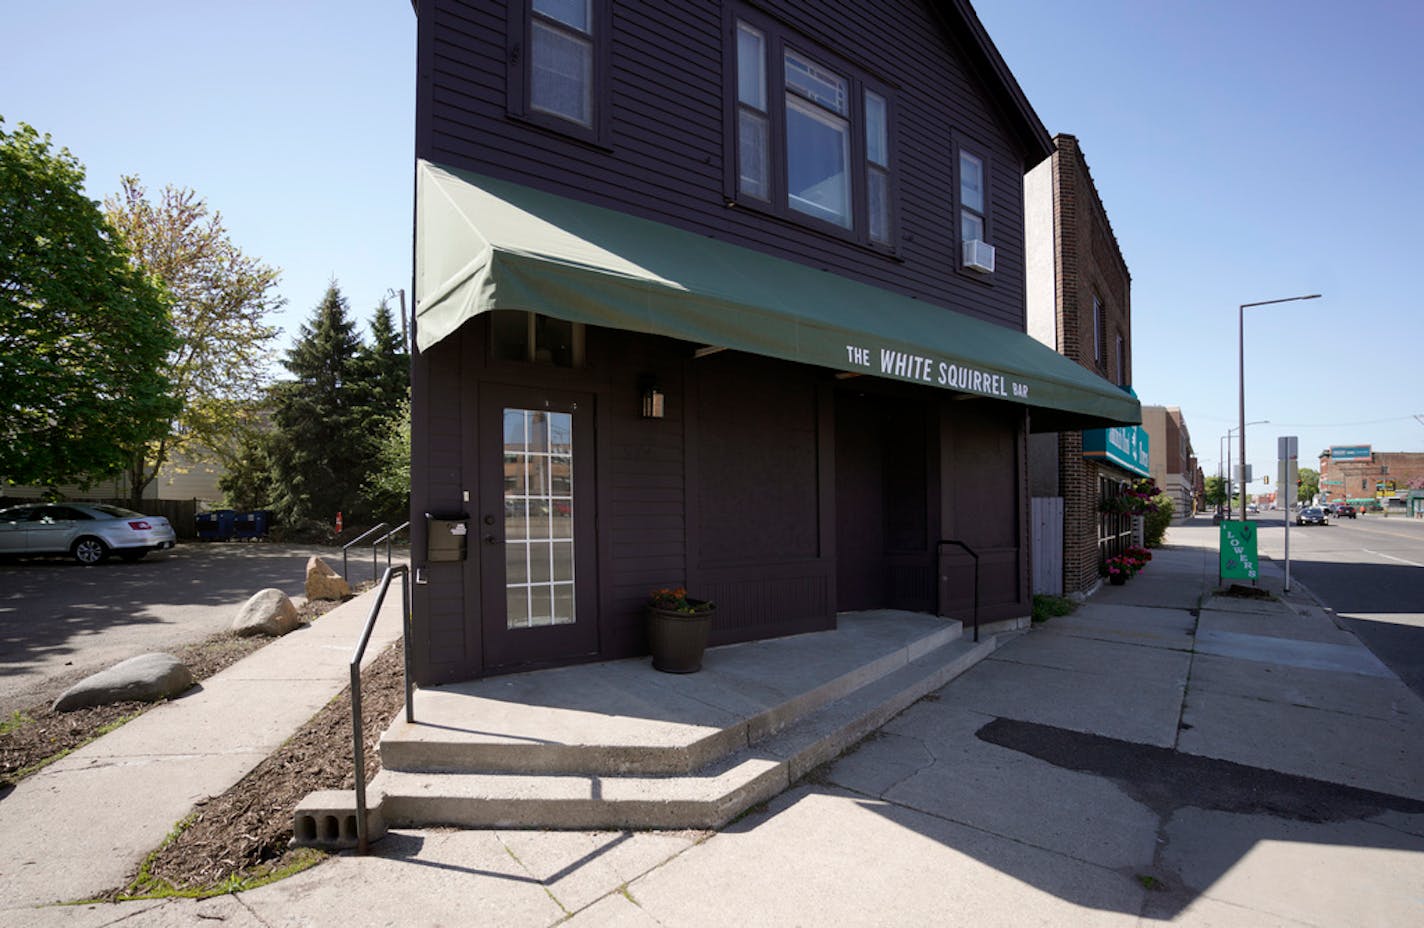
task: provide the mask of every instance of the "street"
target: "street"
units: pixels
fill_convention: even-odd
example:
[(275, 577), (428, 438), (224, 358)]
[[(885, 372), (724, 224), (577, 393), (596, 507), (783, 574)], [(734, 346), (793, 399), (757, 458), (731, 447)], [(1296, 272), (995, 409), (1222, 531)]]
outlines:
[[(303, 595), (306, 560), (317, 554), (341, 570), (339, 549), (259, 543), (189, 543), (132, 564), (113, 561), (85, 568), (68, 559), (35, 559), (0, 565), (0, 718), (49, 698), (84, 676), (138, 654), (176, 648), (226, 630), (242, 603), (259, 590), (273, 586), (294, 597)], [(354, 584), (370, 578), (370, 549), (352, 549), (351, 579)]]
[[(1371, 515), (1331, 521), (1327, 526), (1295, 526), (1290, 527), (1291, 575), (1340, 616), (1346, 626), (1416, 693), (1424, 697), (1424, 521)], [(1279, 561), (1284, 557), (1284, 532), (1279, 511), (1256, 517), (1259, 553)]]

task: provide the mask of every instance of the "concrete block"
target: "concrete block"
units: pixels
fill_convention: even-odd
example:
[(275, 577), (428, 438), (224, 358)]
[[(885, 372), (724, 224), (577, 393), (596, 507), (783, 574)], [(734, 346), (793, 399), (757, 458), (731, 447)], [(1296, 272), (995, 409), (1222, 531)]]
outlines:
[[(314, 791), (299, 802), (293, 814), (294, 830), (292, 846), (337, 850), (355, 848), (359, 845), (357, 803), (354, 791), (334, 790)], [(368, 804), (366, 811), (367, 843), (376, 841), (386, 834), (386, 826), (378, 804), (374, 807)]]

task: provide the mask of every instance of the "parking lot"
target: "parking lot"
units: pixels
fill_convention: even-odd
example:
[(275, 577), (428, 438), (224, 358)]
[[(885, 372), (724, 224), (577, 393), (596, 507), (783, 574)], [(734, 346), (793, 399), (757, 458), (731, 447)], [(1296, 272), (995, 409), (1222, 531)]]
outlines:
[[(148, 652), (175, 648), (225, 630), (244, 601), (260, 589), (274, 587), (296, 598), (303, 594), (305, 565), (309, 556), (320, 555), (340, 571), (340, 549), (264, 543), (185, 543), (168, 552), (154, 553), (134, 564), (115, 560), (85, 568), (66, 558), (38, 559), (0, 564), (0, 716), (52, 698), (74, 681), (129, 657)], [(371, 549), (353, 549), (350, 576), (353, 584), (371, 578)], [(382, 548), (380, 566), (386, 564)]]

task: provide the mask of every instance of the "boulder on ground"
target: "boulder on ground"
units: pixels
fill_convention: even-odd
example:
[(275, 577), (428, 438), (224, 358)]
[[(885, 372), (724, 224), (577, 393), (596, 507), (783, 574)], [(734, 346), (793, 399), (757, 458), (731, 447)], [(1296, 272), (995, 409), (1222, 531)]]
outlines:
[(179, 694), (195, 684), (190, 670), (174, 656), (166, 653), (150, 653), (131, 658), (82, 680), (62, 693), (52, 706), (55, 712), (66, 712), (76, 709), (128, 701), (153, 702)]
[(278, 637), (296, 629), (300, 624), (299, 614), (291, 599), (283, 591), (269, 587), (253, 595), (242, 607), (232, 623), (231, 630), (239, 636), (245, 637), (259, 635)]
[(347, 581), (319, 557), (313, 555), (308, 561), (306, 569), (305, 591), (308, 600), (330, 600), (339, 601), (351, 596), (352, 591)]

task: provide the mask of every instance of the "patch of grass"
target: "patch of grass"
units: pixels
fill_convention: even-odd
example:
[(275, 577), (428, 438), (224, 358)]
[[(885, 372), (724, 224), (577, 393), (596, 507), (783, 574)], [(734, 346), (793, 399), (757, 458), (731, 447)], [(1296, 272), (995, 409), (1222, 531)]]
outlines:
[(1166, 889), (1166, 884), (1161, 880), (1153, 876), (1146, 874), (1138, 874), (1136, 877), (1137, 881), (1146, 889), (1150, 891), (1159, 891)]
[(174, 898), (202, 899), (250, 890), (283, 879), (310, 868), (326, 858), (328, 853), (312, 848), (300, 848), (292, 852), (282, 866), (261, 865), (237, 872), (230, 873), (217, 882), (207, 885), (178, 887), (154, 875), (153, 867), (161, 852), (176, 842), (183, 833), (197, 821), (199, 815), (195, 812), (179, 822), (168, 834), (161, 845), (145, 858), (135, 879), (126, 887), (104, 900), (84, 900), (117, 902)]
[(20, 710), (15, 710), (8, 719), (0, 720), (0, 736), (20, 728), (26, 725), (34, 723), (34, 719)]
[(1067, 615), (1075, 611), (1078, 604), (1068, 597), (1048, 594), (1035, 594), (1033, 598), (1031, 621), (1036, 624), (1044, 622), (1051, 618)]

